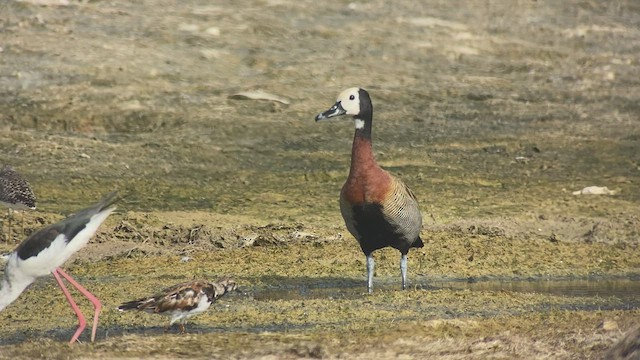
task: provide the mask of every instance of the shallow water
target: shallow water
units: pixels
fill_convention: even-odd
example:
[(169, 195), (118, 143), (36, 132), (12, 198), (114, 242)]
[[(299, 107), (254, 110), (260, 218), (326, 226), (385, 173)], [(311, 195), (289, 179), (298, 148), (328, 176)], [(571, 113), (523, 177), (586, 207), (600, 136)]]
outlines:
[(465, 282), (467, 283), (453, 282), (438, 283), (436, 286), (441, 286), (447, 288), (454, 288), (469, 289), (479, 291), (496, 291), (519, 292), (546, 294), (565, 296), (596, 297), (606, 298), (607, 297), (615, 297), (636, 302), (636, 306), (638, 305), (637, 300), (640, 299), (640, 280), (631, 278), (625, 278), (623, 279), (608, 279), (550, 280), (501, 281)]
[[(418, 277), (407, 293), (408, 297), (429, 299), (429, 294), (459, 292), (472, 297), (476, 291), (479, 298), (493, 295), (511, 298), (526, 293), (566, 297), (563, 301), (535, 302), (523, 307), (504, 308), (500, 310), (488, 307), (465, 308), (440, 304), (420, 304), (415, 307), (394, 303), (392, 299), (400, 294), (396, 278), (376, 278), (373, 296), (367, 294), (364, 282), (350, 278), (328, 278), (315, 279), (303, 277), (286, 279), (278, 277), (271, 279), (262, 279), (265, 283), (278, 285), (246, 286), (224, 297), (225, 305), (217, 305), (216, 313), (220, 314), (221, 309), (230, 309), (240, 314), (247, 310), (246, 306), (258, 308), (262, 311), (284, 311), (283, 301), (296, 303), (305, 308), (305, 302), (320, 304), (315, 300), (332, 304), (345, 300), (355, 309), (365, 303), (368, 307), (397, 312), (396, 321), (416, 319), (416, 313), (400, 314), (402, 309), (437, 314), (436, 318), (449, 319), (476, 317), (489, 318), (503, 314), (519, 315), (526, 313), (547, 313), (553, 310), (588, 311), (611, 310), (640, 310), (640, 282), (636, 275), (622, 278), (552, 279), (520, 280), (514, 279), (471, 281), (467, 280), (431, 281)], [(310, 329), (327, 325), (324, 320), (301, 323), (283, 321), (252, 324), (240, 322), (233, 324), (222, 324), (193, 321), (188, 324), (189, 334), (230, 333), (261, 333), (266, 332), (285, 333), (289, 331)], [(99, 337), (107, 339), (128, 334), (159, 336), (166, 332), (166, 323), (158, 318), (151, 317), (152, 322), (147, 324), (104, 324), (99, 329)], [(63, 342), (69, 337), (74, 327), (64, 326), (51, 329), (12, 333), (0, 340), (0, 345), (16, 344), (34, 337), (50, 338)], [(86, 282), (117, 284), (131, 279), (106, 276), (90, 279), (80, 279)], [(329, 322), (331, 326), (346, 327), (350, 321), (337, 319)], [(374, 295), (382, 295), (387, 300), (379, 302)], [(34, 287), (42, 289), (45, 284), (40, 280)], [(424, 296), (416, 296), (416, 292), (424, 292)], [(175, 333), (178, 329), (172, 328), (169, 333)], [(143, 315), (141, 319), (147, 319), (147, 315)]]
[[(635, 309), (640, 308), (640, 281), (634, 277), (626, 278), (584, 279), (557, 280), (549, 279), (527, 280), (447, 281), (428, 282), (420, 280), (413, 287), (417, 289), (432, 290), (446, 289), (492, 292), (512, 292), (546, 294), (560, 296), (592, 298), (615, 298), (622, 300), (624, 309)], [(354, 299), (362, 296), (366, 291), (364, 282), (340, 282), (340, 286), (319, 282), (308, 284), (298, 284), (294, 286), (288, 286), (284, 284), (274, 288), (256, 290), (253, 294), (254, 299), (260, 301), (307, 299)], [(390, 279), (389, 281), (379, 280), (374, 284), (374, 291), (393, 291), (398, 285)]]

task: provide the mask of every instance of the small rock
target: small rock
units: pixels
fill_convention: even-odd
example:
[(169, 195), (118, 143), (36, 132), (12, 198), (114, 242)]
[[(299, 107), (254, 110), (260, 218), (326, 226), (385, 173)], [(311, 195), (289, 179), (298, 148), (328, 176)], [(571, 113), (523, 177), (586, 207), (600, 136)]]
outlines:
[(183, 23), (178, 26), (178, 30), (180, 31), (191, 32), (197, 32), (199, 29), (198, 25), (193, 24), (189, 24)]
[(256, 239), (260, 236), (256, 234), (251, 234), (253, 235), (250, 235), (242, 237), (242, 242), (241, 246), (243, 247), (247, 247), (254, 246)]
[(594, 186), (590, 186), (582, 189), (582, 190), (575, 191), (574, 190), (573, 195), (613, 195), (617, 192), (613, 190), (609, 190), (606, 186), (604, 187)]
[(506, 146), (500, 145), (495, 145), (491, 146), (488, 146), (483, 148), (484, 151), (491, 154), (502, 154), (507, 153), (507, 149)]
[(283, 97), (265, 92), (261, 90), (254, 90), (250, 91), (243, 91), (229, 96), (230, 99), (241, 100), (262, 100), (273, 101), (281, 103), (286, 105), (291, 104), (289, 100)]
[(604, 320), (598, 325), (598, 329), (605, 331), (611, 331), (616, 330), (619, 328), (617, 322), (613, 320)]
[(216, 36), (220, 36), (221, 33), (219, 28), (217, 27), (210, 27), (206, 29), (205, 32), (207, 35)]
[(203, 49), (199, 51), (203, 58), (208, 60), (220, 58), (221, 57), (227, 55), (227, 52), (223, 50), (217, 49)]
[(19, 2), (23, 2), (28, 3), (33, 5), (46, 6), (68, 6), (70, 1), (66, 0), (19, 0)]
[(314, 234), (309, 232), (300, 231), (296, 231), (291, 234), (291, 236), (292, 238), (297, 239), (314, 240), (318, 238), (318, 236)]
[(145, 109), (145, 107), (137, 100), (130, 100), (132, 101), (123, 102), (119, 104), (119, 108), (122, 110), (136, 111)]

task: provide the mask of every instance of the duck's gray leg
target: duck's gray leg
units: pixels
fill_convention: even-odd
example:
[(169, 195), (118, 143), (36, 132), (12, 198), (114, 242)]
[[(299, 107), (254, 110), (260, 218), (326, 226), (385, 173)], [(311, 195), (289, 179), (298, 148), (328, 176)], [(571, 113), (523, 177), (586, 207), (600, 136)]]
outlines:
[(368, 284), (368, 292), (372, 294), (373, 286), (373, 280), (375, 263), (374, 259), (371, 253), (366, 255), (367, 263)]

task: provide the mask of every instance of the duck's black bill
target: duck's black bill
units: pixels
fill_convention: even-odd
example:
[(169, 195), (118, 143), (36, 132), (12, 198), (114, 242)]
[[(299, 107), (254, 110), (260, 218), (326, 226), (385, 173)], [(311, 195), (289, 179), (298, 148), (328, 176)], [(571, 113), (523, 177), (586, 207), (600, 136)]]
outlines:
[(326, 119), (337, 116), (344, 115), (347, 111), (342, 107), (340, 102), (336, 102), (331, 108), (326, 111), (319, 114), (315, 117), (315, 121)]

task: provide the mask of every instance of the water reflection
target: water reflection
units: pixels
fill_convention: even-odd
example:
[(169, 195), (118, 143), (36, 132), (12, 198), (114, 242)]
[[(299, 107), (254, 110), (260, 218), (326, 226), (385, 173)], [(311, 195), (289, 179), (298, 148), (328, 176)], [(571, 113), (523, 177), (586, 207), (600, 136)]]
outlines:
[[(440, 281), (436, 282), (418, 281), (413, 288), (427, 290), (447, 289), (498, 292), (503, 291), (510, 292), (533, 293), (575, 297), (595, 297), (604, 298), (613, 297), (629, 303), (631, 308), (640, 307), (640, 280), (633, 278), (617, 278), (613, 279), (583, 279), (561, 280), (499, 280), (477, 281)], [(280, 286), (257, 290), (253, 294), (254, 299), (259, 301), (309, 299), (323, 298), (336, 299), (353, 299), (363, 296), (366, 292), (365, 283), (356, 281), (329, 284), (316, 281), (312, 283), (298, 283), (293, 286)], [(393, 281), (385, 281), (381, 279), (376, 281), (375, 291), (390, 291), (398, 288), (398, 284)]]
[(436, 286), (447, 288), (460, 289), (468, 289), (478, 291), (503, 291), (548, 294), (563, 296), (598, 297), (636, 298), (640, 299), (640, 281), (631, 279), (600, 279), (596, 280), (588, 279), (580, 279), (578, 280), (557, 280), (513, 281), (491, 281), (469, 282), (465, 283), (457, 282), (446, 282), (433, 284)]

